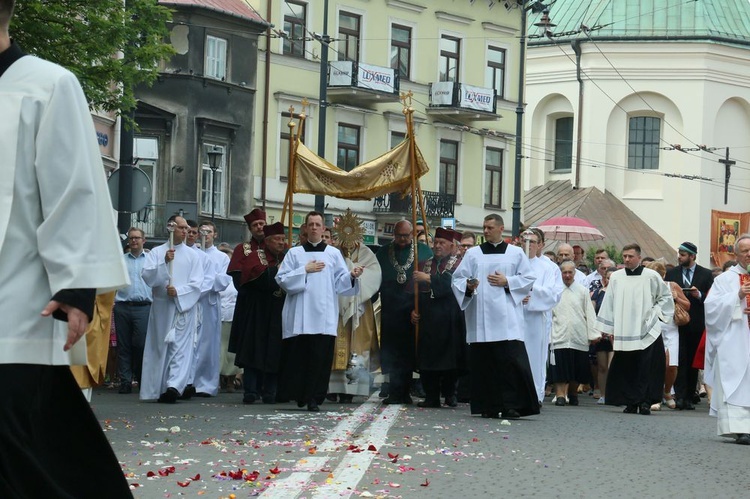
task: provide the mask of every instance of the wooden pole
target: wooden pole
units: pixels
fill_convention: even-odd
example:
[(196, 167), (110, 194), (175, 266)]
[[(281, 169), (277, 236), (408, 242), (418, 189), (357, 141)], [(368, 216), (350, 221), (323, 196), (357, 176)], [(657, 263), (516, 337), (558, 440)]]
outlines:
[[(414, 110), (411, 106), (411, 100), (409, 94), (409, 104), (403, 111), (406, 117), (407, 131), (409, 136), (411, 185), (412, 211), (412, 225), (413, 229), (412, 250), (414, 252), (413, 267), (414, 271), (418, 270), (419, 264), (418, 246), (416, 225), (417, 217), (417, 200), (416, 161), (416, 145), (413, 126), (413, 114)], [(419, 284), (415, 279), (413, 283), (414, 289), (414, 311), (419, 316)], [(415, 352), (418, 347), (419, 339), (419, 322), (415, 326)]]

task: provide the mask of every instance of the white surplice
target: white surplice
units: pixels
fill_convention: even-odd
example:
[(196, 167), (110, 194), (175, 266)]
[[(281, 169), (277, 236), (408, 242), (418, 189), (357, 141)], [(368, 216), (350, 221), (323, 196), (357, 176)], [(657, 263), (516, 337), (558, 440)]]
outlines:
[(80, 341), (68, 352), (62, 351), (67, 337), (67, 323), (39, 315), (54, 294), (64, 289), (95, 288), (102, 292), (129, 285), (92, 118), (84, 95), (74, 75), (64, 68), (32, 56), (25, 56), (12, 63), (0, 80), (0, 223), (0, 314), (7, 325), (0, 334), (0, 363), (16, 363), (49, 365), (86, 364), (86, 341)]
[(615, 351), (633, 351), (644, 350), (654, 342), (661, 333), (661, 325), (672, 320), (674, 312), (674, 303), (670, 289), (657, 272), (643, 267), (641, 275), (627, 275), (625, 269), (620, 269), (612, 274), (597, 318), (596, 329), (602, 333), (614, 335), (613, 347)]
[(746, 301), (739, 298), (740, 274), (747, 274), (746, 270), (737, 265), (716, 277), (704, 303), (705, 307), (706, 333), (706, 351), (704, 379), (708, 385), (715, 388), (711, 400), (711, 414), (718, 416), (718, 434), (729, 436), (738, 433), (750, 433), (750, 328), (748, 324), (748, 316), (742, 312), (747, 306)]
[(145, 400), (157, 399), (169, 387), (176, 388), (181, 394), (187, 384), (191, 369), (193, 344), (196, 329), (197, 311), (196, 306), (201, 295), (201, 288), (204, 278), (203, 266), (199, 255), (184, 244), (175, 245), (175, 255), (172, 265), (172, 286), (176, 287), (177, 297), (167, 296), (167, 287), (170, 281), (169, 268), (164, 259), (170, 244), (166, 243), (151, 250), (147, 255), (142, 274), (144, 282), (153, 288), (153, 302), (151, 308), (143, 358), (143, 371), (140, 392), (140, 399)]
[(551, 311), (559, 302), (564, 286), (558, 265), (546, 258), (536, 257), (529, 260), (535, 280), (529, 298), (529, 302), (523, 306), (525, 329), (524, 342), (528, 356), (539, 401), (543, 400), (546, 378), (546, 365), (549, 352), (551, 317)]
[[(479, 246), (468, 249), (453, 276), (452, 287), (461, 309), (465, 311), (468, 344), (512, 340), (524, 341), (524, 323), (522, 301), (529, 293), (535, 280), (529, 261), (521, 248), (508, 244), (505, 253), (484, 254)], [(508, 290), (498, 286), (491, 286), (487, 280), (488, 276), (497, 271), (503, 273), (508, 281)], [(479, 285), (471, 296), (465, 296), (466, 280), (472, 277), (479, 279)]]
[[(360, 290), (359, 280), (355, 280), (353, 287), (348, 267), (340, 251), (327, 245), (324, 251), (305, 251), (304, 246), (298, 246), (290, 249), (285, 256), (275, 278), (280, 287), (287, 293), (282, 314), (282, 327), (284, 340), (302, 334), (321, 334), (336, 336), (339, 314), (339, 302), (336, 295), (356, 295)], [(304, 265), (313, 260), (325, 262), (323, 271), (307, 273)]]
[(232, 277), (226, 273), (229, 262), (229, 257), (212, 245), (205, 250), (204, 257), (205, 287), (202, 291), (200, 302), (200, 329), (194, 350), (192, 383), (197, 393), (218, 394), (221, 352), (221, 293), (232, 283)]

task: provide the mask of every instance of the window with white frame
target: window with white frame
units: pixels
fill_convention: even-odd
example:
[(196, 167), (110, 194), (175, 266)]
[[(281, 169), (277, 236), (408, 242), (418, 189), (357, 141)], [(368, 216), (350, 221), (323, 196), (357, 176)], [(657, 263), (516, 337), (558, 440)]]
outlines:
[[(201, 164), (202, 168), (201, 187), (201, 213), (208, 215), (214, 214), (223, 217), (226, 215), (225, 208), (225, 199), (228, 156), (228, 150), (226, 145), (208, 142), (204, 142), (201, 147)], [(221, 153), (219, 164), (215, 172), (211, 168), (208, 153), (211, 149), (220, 151)]]
[(439, 81), (444, 82), (455, 82), (459, 81), (460, 47), (461, 41), (459, 38), (447, 35), (442, 35), (439, 44), (440, 51), (439, 66)]
[(660, 131), (661, 119), (657, 117), (639, 116), (629, 118), (628, 147), (628, 169), (659, 169), (659, 159)]
[(486, 85), (495, 89), (498, 98), (504, 98), (504, 88), (505, 66), (506, 51), (500, 47), (489, 46), (487, 53), (486, 80)]
[(227, 46), (228, 44), (226, 39), (209, 35), (206, 37), (205, 56), (205, 76), (212, 78), (222, 80), (226, 80), (227, 64)]
[(284, 38), (283, 45), (283, 54), (290, 55), (298, 57), (305, 57), (306, 21), (307, 7), (306, 3), (292, 0), (284, 0), (284, 32), (288, 35)]
[(402, 132), (392, 131), (390, 133), (390, 148), (393, 149), (404, 141), (406, 137), (406, 133)]
[(410, 79), (410, 62), (412, 43), (412, 30), (410, 27), (394, 24), (391, 27), (391, 55), (390, 53), (391, 68), (397, 71), (401, 79)]
[(572, 170), (573, 140), (573, 117), (562, 117), (555, 120), (555, 138), (554, 161), (554, 170)]
[(440, 148), (439, 187), (439, 193), (444, 194), (457, 195), (458, 165), (458, 151), (459, 145), (457, 141), (440, 139)]
[(359, 165), (360, 151), (360, 135), (361, 127), (354, 125), (339, 123), (338, 128), (337, 165), (341, 170), (350, 171)]
[(339, 30), (338, 34), (339, 50), (339, 60), (358, 62), (360, 55), (361, 25), (361, 16), (352, 13), (341, 11), (339, 14)]
[(484, 201), (485, 207), (501, 208), (502, 197), (503, 155), (503, 150), (497, 148), (487, 147), (485, 153), (486, 153), (485, 162), (485, 196)]

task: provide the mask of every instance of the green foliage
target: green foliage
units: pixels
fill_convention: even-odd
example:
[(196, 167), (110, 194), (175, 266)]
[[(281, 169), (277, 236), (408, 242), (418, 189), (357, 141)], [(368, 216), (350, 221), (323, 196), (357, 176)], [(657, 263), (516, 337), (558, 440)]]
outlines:
[(596, 252), (600, 249), (606, 250), (608, 254), (610, 259), (614, 261), (617, 264), (621, 264), (623, 263), (621, 251), (614, 246), (615, 245), (611, 244), (596, 246), (592, 246), (587, 249), (585, 257), (587, 261), (593, 265), (594, 260)]
[[(62, 65), (74, 73), (80, 81), (91, 108), (123, 112), (133, 109), (136, 104), (134, 89), (139, 84), (152, 84), (158, 75), (158, 63), (173, 53), (172, 46), (165, 42), (168, 35), (167, 22), (171, 20), (171, 11), (154, 0), (43, 0), (18, 0), (10, 29), (11, 36), (26, 52)], [(117, 57), (124, 53), (124, 58)]]

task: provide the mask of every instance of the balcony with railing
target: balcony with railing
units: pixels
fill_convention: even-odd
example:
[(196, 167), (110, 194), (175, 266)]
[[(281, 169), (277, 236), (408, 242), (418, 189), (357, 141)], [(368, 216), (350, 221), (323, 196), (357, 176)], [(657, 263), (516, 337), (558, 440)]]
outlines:
[[(424, 199), (426, 217), (442, 218), (454, 217), (455, 199), (454, 195), (428, 191), (422, 191)], [(412, 208), (412, 200), (410, 194), (403, 196), (399, 193), (392, 193), (375, 198), (373, 206), (373, 212), (378, 213), (407, 214), (411, 214)]]
[(473, 86), (458, 82), (434, 82), (430, 84), (429, 103), (426, 113), (433, 116), (448, 116), (465, 120), (487, 121), (498, 120), (502, 117), (496, 113), (497, 105), (496, 89)]
[(398, 75), (393, 69), (352, 61), (331, 61), (329, 65), (327, 97), (331, 102), (348, 103), (359, 105), (368, 105), (384, 102), (397, 102), (399, 98), (399, 92), (400, 84)]

